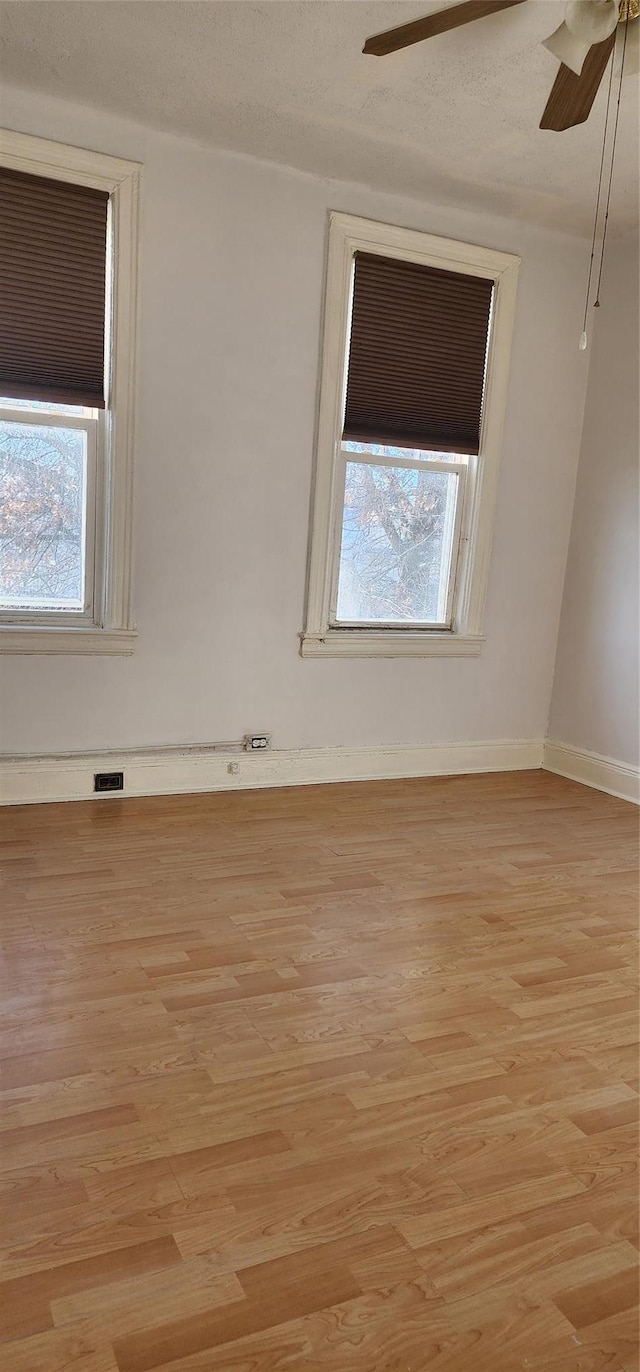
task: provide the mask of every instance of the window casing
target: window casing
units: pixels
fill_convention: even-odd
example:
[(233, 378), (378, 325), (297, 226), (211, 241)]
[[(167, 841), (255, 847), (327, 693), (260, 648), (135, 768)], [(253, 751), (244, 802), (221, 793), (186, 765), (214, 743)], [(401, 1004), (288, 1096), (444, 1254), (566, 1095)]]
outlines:
[[(3, 520), (4, 547), (0, 549), (0, 652), (128, 654), (133, 650), (135, 635), (131, 619), (131, 551), (134, 370), (136, 350), (139, 164), (2, 130), (0, 134), (0, 165), (25, 173), (99, 188), (109, 195), (106, 266), (105, 409), (0, 397), (0, 440), (4, 435), (5, 478), (17, 496), (12, 521)], [(29, 509), (32, 526), (20, 528), (21, 511)]]
[[(301, 636), (302, 656), (474, 655), (480, 652), (484, 631), (484, 613), (509, 364), (519, 259), (511, 255), (341, 214), (331, 214), (321, 384), (305, 632)], [(493, 289), (479, 453), (469, 455), (393, 448), (369, 443), (344, 442), (343, 433), (354, 257), (359, 250), (489, 279)], [(345, 561), (345, 538), (352, 541), (348, 554), (354, 567)], [(385, 482), (390, 494), (384, 506)], [(353, 494), (359, 484), (365, 495)]]

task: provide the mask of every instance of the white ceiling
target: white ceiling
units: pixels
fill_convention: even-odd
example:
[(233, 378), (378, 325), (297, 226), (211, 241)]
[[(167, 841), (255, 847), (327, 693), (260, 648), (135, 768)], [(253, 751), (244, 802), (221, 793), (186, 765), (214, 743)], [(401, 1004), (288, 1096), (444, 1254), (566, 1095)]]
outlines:
[[(518, 215), (570, 230), (589, 233), (595, 196), (606, 99), (605, 79), (588, 123), (559, 135), (537, 127), (558, 65), (540, 43), (563, 19), (563, 0), (534, 0), (382, 59), (361, 55), (366, 36), (444, 7), (442, 0), (213, 0), (72, 0), (23, 0), (0, 4), (0, 60), (6, 81), (91, 104), (164, 129), (331, 177), (358, 181), (384, 189)], [(638, 213), (638, 75), (624, 78), (612, 213), (619, 228), (631, 225)], [(636, 44), (640, 21), (633, 26)]]

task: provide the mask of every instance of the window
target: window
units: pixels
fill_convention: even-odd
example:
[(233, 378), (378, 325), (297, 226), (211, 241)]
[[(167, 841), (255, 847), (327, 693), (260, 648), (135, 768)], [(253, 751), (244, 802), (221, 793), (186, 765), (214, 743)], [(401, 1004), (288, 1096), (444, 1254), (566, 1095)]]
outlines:
[(95, 581), (94, 574), (95, 519), (97, 482), (96, 465), (99, 444), (98, 411), (71, 406), (52, 406), (0, 397), (0, 489), (3, 497), (0, 509), (0, 606), (6, 615), (49, 614), (57, 616), (72, 615), (93, 618)]
[(5, 131), (0, 136), (0, 207), (2, 315), (0, 322), (0, 652), (60, 652), (118, 654), (131, 652), (135, 636), (130, 617), (131, 510), (137, 237), (138, 164)]
[(333, 625), (426, 625), (450, 628), (464, 491), (465, 468), (451, 454), (451, 461), (440, 461), (440, 454), (345, 442), (340, 452), (344, 467), (344, 497), (335, 605), (330, 619)]
[(480, 652), (519, 259), (511, 255), (334, 213), (331, 218), (306, 630), (301, 637), (302, 656), (471, 655)]

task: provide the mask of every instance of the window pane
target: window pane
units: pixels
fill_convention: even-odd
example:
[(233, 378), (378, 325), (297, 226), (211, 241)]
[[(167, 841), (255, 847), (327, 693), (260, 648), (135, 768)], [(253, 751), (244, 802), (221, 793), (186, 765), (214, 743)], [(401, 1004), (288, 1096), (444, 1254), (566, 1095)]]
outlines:
[(24, 409), (56, 413), (70, 414), (79, 416), (86, 415), (91, 415), (97, 412), (80, 406), (62, 403), (3, 397), (0, 396), (0, 408), (7, 409)]
[(87, 436), (83, 430), (0, 420), (0, 608), (12, 609), (82, 610), (84, 606), (84, 541), (87, 459)]
[(346, 623), (368, 622), (445, 624), (452, 558), (459, 475), (455, 472), (389, 467), (348, 462), (347, 467), (336, 621)]
[(431, 451), (409, 448), (401, 448), (354, 441), (343, 441), (342, 446), (344, 450), (355, 454), (360, 453), (365, 453), (381, 457), (388, 457), (415, 460), (421, 460), (451, 462), (466, 464), (467, 458), (463, 455), (438, 451)]

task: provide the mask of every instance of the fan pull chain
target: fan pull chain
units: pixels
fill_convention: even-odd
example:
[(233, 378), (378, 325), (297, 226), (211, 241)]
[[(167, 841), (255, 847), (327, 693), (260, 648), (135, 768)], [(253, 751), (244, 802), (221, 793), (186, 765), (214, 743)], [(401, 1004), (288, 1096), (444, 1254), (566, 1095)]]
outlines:
[(586, 330), (589, 300), (595, 253), (603, 176), (612, 90), (614, 69), (614, 61), (612, 57), (608, 89), (602, 148), (599, 173), (589, 268), (585, 300), (583, 322), (583, 328), (579, 344), (580, 350), (584, 351), (587, 347), (587, 334)]
[[(602, 242), (594, 308), (600, 308), (600, 289), (604, 264), (610, 205), (617, 139), (622, 87), (630, 10), (627, 5), (625, 21), (623, 46), (619, 77), (615, 120), (612, 144)], [(587, 335), (586, 328), (589, 299), (595, 251), (608, 128), (613, 82), (615, 61), (612, 60), (608, 91), (603, 140), (590, 259), (582, 332), (579, 345), (581, 350), (587, 350)]]
[(600, 288), (604, 263), (610, 204), (617, 140), (622, 86), (629, 20), (629, 6), (627, 6), (619, 80), (616, 111), (607, 197), (599, 271), (594, 308), (600, 308)]

